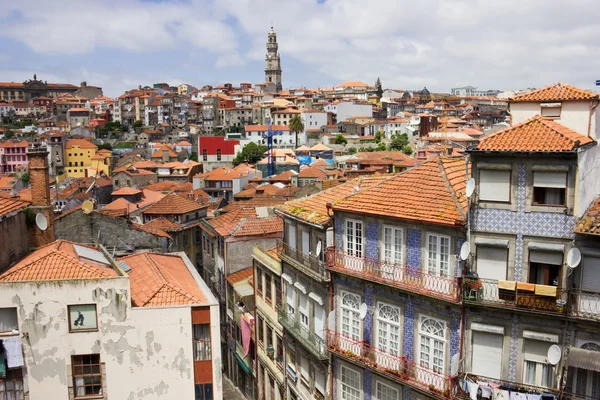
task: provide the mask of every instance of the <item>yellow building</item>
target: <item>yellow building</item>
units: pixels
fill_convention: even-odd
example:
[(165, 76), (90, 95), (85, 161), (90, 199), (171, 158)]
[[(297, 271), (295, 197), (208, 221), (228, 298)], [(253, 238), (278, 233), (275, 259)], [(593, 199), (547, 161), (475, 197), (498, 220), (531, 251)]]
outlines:
[(100, 175), (103, 173), (107, 176), (111, 176), (112, 170), (112, 153), (110, 150), (102, 149), (96, 155), (92, 157), (91, 162), (91, 167), (88, 171), (88, 176), (93, 176)]
[(69, 139), (66, 144), (65, 172), (68, 177), (75, 177), (75, 178), (88, 176), (88, 168), (92, 167), (92, 159), (97, 153), (98, 149), (96, 145), (84, 139)]

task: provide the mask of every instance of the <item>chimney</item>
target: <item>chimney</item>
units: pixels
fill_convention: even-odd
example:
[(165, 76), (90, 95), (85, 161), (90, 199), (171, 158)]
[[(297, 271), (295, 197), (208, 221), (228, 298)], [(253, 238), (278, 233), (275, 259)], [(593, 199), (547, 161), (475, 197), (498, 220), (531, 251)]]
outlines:
[(168, 161), (169, 163), (169, 151), (167, 150), (162, 150), (162, 156), (163, 162), (167, 163)]
[(32, 198), (32, 204), (29, 209), (36, 215), (40, 213), (46, 217), (48, 224), (48, 228), (44, 231), (40, 230), (35, 224), (30, 228), (30, 241), (31, 247), (37, 248), (52, 242), (55, 240), (55, 229), (53, 208), (50, 196), (48, 158), (48, 153), (45, 147), (38, 146), (28, 148), (28, 154), (30, 178)]

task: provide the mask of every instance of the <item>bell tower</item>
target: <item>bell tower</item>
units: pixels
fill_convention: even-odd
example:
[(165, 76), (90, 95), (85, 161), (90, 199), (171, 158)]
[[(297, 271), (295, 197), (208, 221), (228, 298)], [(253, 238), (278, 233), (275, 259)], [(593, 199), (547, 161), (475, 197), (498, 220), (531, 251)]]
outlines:
[(279, 93), (282, 89), (282, 82), (281, 75), (282, 73), (280, 61), (280, 57), (278, 49), (277, 37), (272, 25), (268, 35), (267, 45), (266, 43), (267, 52), (265, 59), (265, 81), (268, 89)]

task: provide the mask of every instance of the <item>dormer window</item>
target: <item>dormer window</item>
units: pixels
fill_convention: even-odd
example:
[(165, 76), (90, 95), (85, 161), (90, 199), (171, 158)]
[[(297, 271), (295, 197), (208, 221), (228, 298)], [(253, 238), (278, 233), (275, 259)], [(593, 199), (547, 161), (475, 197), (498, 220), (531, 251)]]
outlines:
[(567, 172), (545, 171), (533, 171), (533, 205), (564, 206), (566, 205), (566, 196)]
[(559, 101), (555, 103), (541, 103), (541, 115), (545, 117), (558, 118), (560, 118), (562, 105)]

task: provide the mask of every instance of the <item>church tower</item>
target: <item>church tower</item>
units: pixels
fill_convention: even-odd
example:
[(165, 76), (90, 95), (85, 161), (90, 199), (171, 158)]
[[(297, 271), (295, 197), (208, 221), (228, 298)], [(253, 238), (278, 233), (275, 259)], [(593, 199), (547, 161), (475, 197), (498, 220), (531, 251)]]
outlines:
[(278, 92), (282, 91), (282, 85), (280, 57), (278, 50), (277, 37), (272, 26), (268, 34), (268, 40), (266, 45), (267, 49), (265, 60), (266, 61), (265, 68), (265, 80), (270, 91)]

